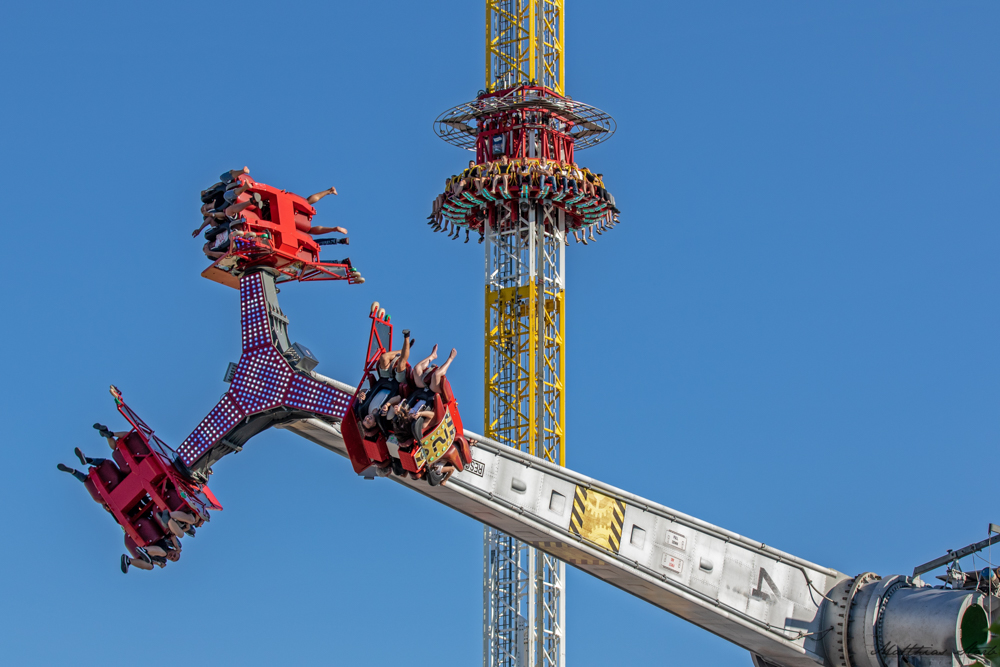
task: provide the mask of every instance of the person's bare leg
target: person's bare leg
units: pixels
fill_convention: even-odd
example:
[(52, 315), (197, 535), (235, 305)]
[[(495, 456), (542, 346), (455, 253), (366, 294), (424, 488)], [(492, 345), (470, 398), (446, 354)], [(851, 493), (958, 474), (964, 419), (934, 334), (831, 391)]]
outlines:
[(246, 165), (242, 169), (236, 170), (230, 170), (229, 173), (232, 179), (234, 180), (238, 178), (244, 174), (249, 174), (249, 169)]
[(396, 358), (395, 369), (398, 372), (402, 372), (406, 370), (410, 352), (411, 341), (408, 330), (404, 330), (404, 339), (401, 354)]
[(195, 516), (189, 513), (181, 511), (173, 511), (169, 513), (172, 519), (191, 525), (195, 524), (197, 520)]
[(431, 376), (430, 387), (435, 393), (440, 393), (441, 389), (441, 383), (451, 363), (457, 355), (457, 350), (453, 348), (447, 359)]
[(153, 564), (140, 558), (133, 559), (127, 556), (123, 555), (122, 562), (125, 564), (123, 569), (127, 569), (127, 567), (132, 566), (142, 570), (153, 570), (154, 568)]
[(231, 205), (225, 209), (225, 215), (228, 217), (235, 217), (241, 212), (255, 203), (252, 199), (245, 202), (240, 203), (236, 203)]
[(63, 472), (71, 474), (79, 481), (83, 483), (88, 479), (88, 475), (61, 463), (57, 465), (57, 469)]
[(329, 233), (335, 233), (346, 234), (349, 232), (344, 228), (339, 226), (333, 227), (314, 226), (309, 229), (309, 234), (314, 235), (319, 235)]
[(229, 196), (229, 201), (236, 201), (240, 195), (244, 194), (247, 191), (253, 186), (247, 183), (245, 183), (231, 190), (233, 194)]
[(438, 347), (435, 343), (429, 356), (422, 360), (414, 367), (413, 372), (414, 382), (418, 388), (426, 388), (426, 385), (423, 380), (423, 376), (432, 361), (436, 360)]
[(392, 364), (393, 360), (400, 354), (400, 351), (389, 351), (384, 353), (380, 358), (378, 364), (378, 370), (388, 370)]
[(443, 475), (441, 479), (438, 483), (442, 485), (449, 479), (452, 474), (456, 472), (456, 469), (453, 465), (447, 464), (442, 466), (439, 473)]
[(314, 204), (322, 199), (327, 196), (332, 194), (337, 195), (337, 191), (335, 187), (331, 186), (331, 187), (325, 190), (316, 193), (308, 197), (307, 201), (310, 205)]

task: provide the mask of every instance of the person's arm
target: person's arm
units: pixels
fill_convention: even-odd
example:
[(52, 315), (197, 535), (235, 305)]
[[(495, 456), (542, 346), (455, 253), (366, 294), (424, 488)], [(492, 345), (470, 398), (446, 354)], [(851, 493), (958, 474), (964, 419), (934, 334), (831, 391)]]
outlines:
[(196, 237), (208, 226), (212, 223), (212, 217), (204, 216), (202, 225), (197, 229), (192, 232), (192, 237)]
[(244, 210), (255, 203), (252, 199), (245, 202), (235, 203), (225, 209), (225, 216), (227, 217), (234, 218)]

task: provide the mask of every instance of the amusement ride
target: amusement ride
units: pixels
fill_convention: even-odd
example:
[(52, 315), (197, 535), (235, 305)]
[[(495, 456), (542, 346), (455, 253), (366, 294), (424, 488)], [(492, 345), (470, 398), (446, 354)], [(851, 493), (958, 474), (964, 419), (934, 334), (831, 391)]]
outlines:
[[(180, 559), (183, 538), (203, 529), (222, 505), (207, 485), (215, 465), (269, 427), (287, 430), (348, 459), (357, 476), (392, 480), (484, 524), (484, 667), (563, 667), (565, 663), (565, 563), (749, 650), (755, 667), (953, 667), (989, 664), (990, 620), (1000, 609), (1000, 568), (963, 572), (959, 561), (1000, 541), (1000, 527), (990, 523), (987, 538), (915, 568), (910, 575), (846, 574), (805, 560), (565, 468), (565, 250), (570, 236), (616, 225), (618, 210), (597, 174), (578, 168), (574, 152), (609, 138), (616, 126), (608, 114), (564, 96), (564, 0), (486, 0), (487, 34), (486, 87), (475, 100), (452, 108), (434, 122), (439, 137), (474, 152), (475, 160), (438, 200), (436, 226), (478, 233), (485, 246), (485, 435), (466, 430), (443, 365), (433, 366), (434, 357), (410, 364), (408, 330), (394, 351), (394, 322), (378, 303), (372, 304), (360, 382), (352, 384), (318, 374), (314, 352), (289, 337), (289, 320), (278, 304), (278, 284), (296, 282), (365, 282), (349, 258), (322, 262), (321, 247), (342, 241), (312, 238), (332, 230), (313, 226), (313, 200), (253, 180), (246, 169), (227, 172), (201, 195), (210, 265), (201, 275), (239, 291), (242, 355), (226, 372), (227, 392), (176, 449), (164, 443), (112, 387), (113, 400), (130, 429), (118, 432), (95, 423), (112, 450), (111, 459), (91, 458), (76, 450), (86, 473), (62, 464), (114, 518), (126, 536), (121, 570), (161, 568)], [(936, 586), (921, 577), (944, 567)]]

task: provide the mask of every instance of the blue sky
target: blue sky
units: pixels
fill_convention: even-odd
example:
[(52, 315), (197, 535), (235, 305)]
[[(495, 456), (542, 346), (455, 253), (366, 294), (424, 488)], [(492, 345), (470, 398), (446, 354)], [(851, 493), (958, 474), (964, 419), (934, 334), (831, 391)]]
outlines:
[[(423, 223), (437, 189), (468, 158), (433, 135), (430, 124), (442, 110), (473, 98), (483, 85), (482, 2), (429, 3), (19, 3), (6, 6), (0, 29), (0, 169), (8, 247), (3, 414), (8, 470), (0, 495), (7, 512), (0, 584), (0, 661), (10, 664), (274, 664), (477, 665), (481, 654), (481, 526), (389, 483), (360, 481), (345, 461), (284, 432), (266, 433), (216, 466), (213, 488), (226, 508), (187, 547), (181, 563), (151, 574), (117, 572), (121, 532), (74, 480), (54, 470), (78, 445), (95, 455), (105, 450), (91, 423), (121, 424), (106, 389), (111, 382), (167, 442), (178, 444), (224, 392), (222, 374), (239, 353), (237, 292), (200, 278), (197, 195), (223, 169), (245, 165), (263, 182), (307, 194), (335, 184), (341, 193), (318, 204), (318, 220), (350, 229), (350, 255), (368, 283), (292, 285), (280, 295), (294, 337), (315, 351), (324, 374), (352, 381), (361, 373), (367, 306), (375, 298), (424, 345), (460, 349), (450, 374), (470, 429), (482, 427), (482, 247), (431, 234)], [(843, 572), (897, 573), (984, 536), (987, 522), (1000, 520), (991, 466), (998, 444), (998, 178), (1000, 174), (1000, 7), (994, 2), (574, 2), (567, 7), (567, 93), (615, 115), (619, 133), (577, 160), (604, 173), (623, 213), (623, 224), (594, 245), (568, 248), (568, 464), (574, 469)], [(746, 652), (581, 573), (569, 571), (568, 662), (572, 665), (749, 665)], [(442, 573), (434, 583), (414, 578), (412, 566), (431, 563)], [(422, 638), (430, 619), (447, 633)]]

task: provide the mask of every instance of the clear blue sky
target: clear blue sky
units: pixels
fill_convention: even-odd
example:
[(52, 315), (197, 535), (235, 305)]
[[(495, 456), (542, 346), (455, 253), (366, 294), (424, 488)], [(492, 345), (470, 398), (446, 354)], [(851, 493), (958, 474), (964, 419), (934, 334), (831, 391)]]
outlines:
[[(423, 224), (436, 191), (467, 157), (432, 134), (438, 112), (472, 98), (483, 85), (483, 2), (9, 3), (0, 26), (0, 179), (7, 246), (3, 389), (5, 529), (0, 559), (0, 662), (8, 664), (475, 665), (481, 660), (481, 526), (389, 483), (360, 481), (345, 461), (284, 432), (266, 433), (216, 466), (213, 487), (226, 509), (187, 546), (181, 563), (153, 573), (116, 571), (122, 533), (73, 479), (54, 470), (78, 445), (95, 454), (106, 450), (91, 423), (122, 424), (106, 391), (112, 381), (167, 442), (180, 442), (224, 392), (223, 371), (239, 354), (237, 293), (198, 277), (205, 262), (189, 232), (198, 222), (198, 193), (223, 169), (248, 164), (258, 180), (306, 194), (336, 184), (341, 195), (321, 202), (317, 222), (347, 226), (351, 257), (369, 279), (365, 285), (292, 285), (281, 294), (293, 336), (318, 354), (320, 372), (353, 382), (360, 373), (368, 302), (378, 298), (423, 347), (435, 342), (461, 352), (450, 373), (470, 429), (482, 427), (482, 247), (431, 234)], [(609, 143), (578, 155), (581, 163), (604, 172), (623, 212), (623, 224), (595, 245), (568, 249), (568, 465), (577, 470), (843, 572), (897, 573), (983, 536), (988, 521), (1000, 521), (994, 475), (1000, 418), (998, 274), (1000, 155), (1000, 6), (995, 2), (608, 2), (568, 1), (567, 93), (614, 114), (620, 131)], [(569, 665), (749, 665), (746, 652), (573, 570), (568, 581)], [(445, 575), (432, 583), (413, 577), (413, 565), (431, 563)], [(447, 627), (426, 641), (414, 627)]]

